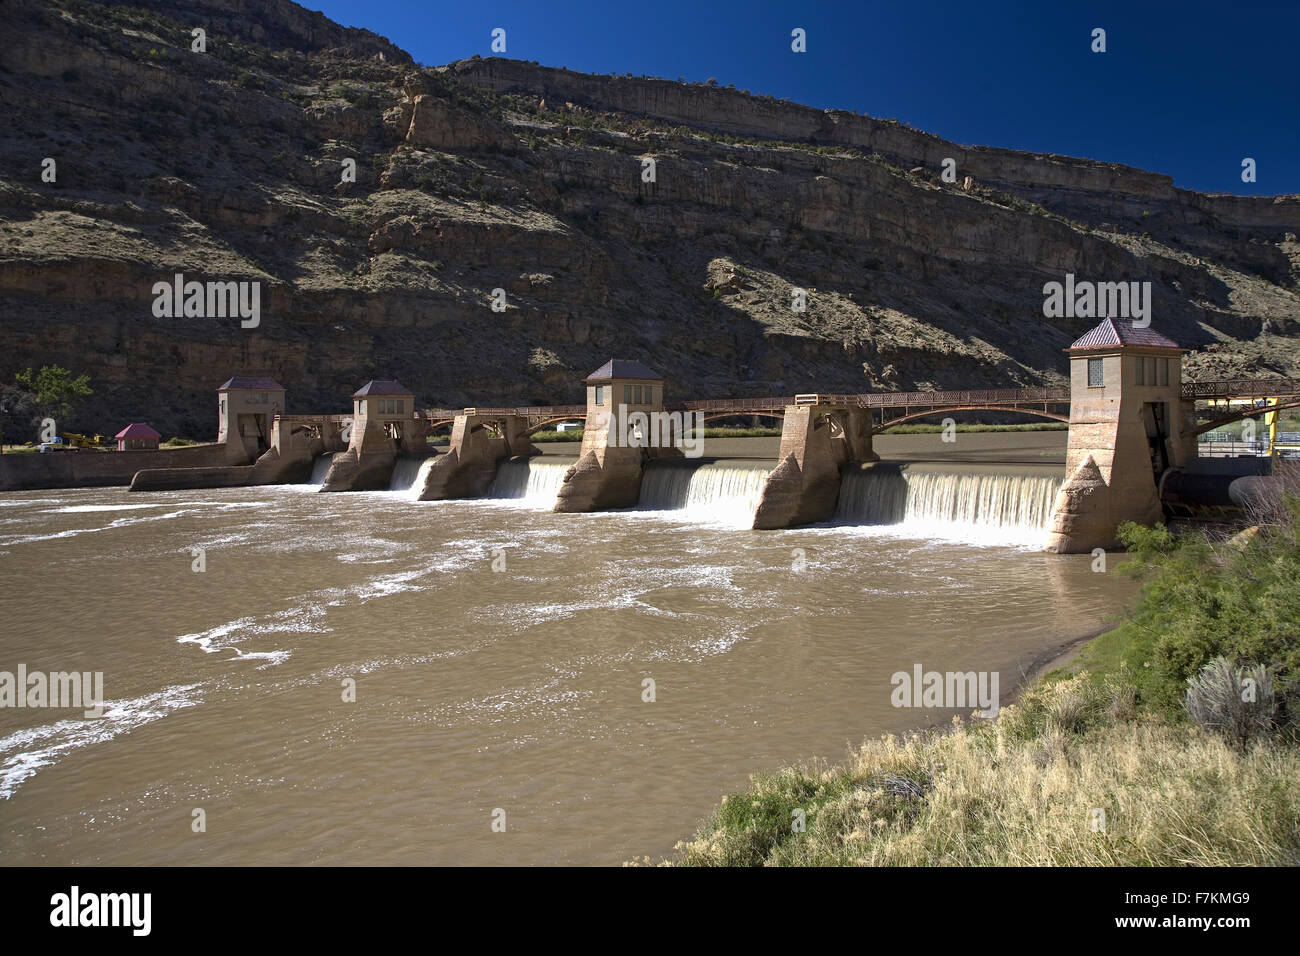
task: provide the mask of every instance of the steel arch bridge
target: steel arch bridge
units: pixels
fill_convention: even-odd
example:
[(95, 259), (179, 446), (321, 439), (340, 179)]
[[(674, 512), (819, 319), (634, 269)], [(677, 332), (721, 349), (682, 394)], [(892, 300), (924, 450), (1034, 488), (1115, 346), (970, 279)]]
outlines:
[[(789, 396), (730, 398), (664, 403), (662, 411), (701, 413), (705, 422), (739, 416), (752, 416), (783, 420), (789, 407), (813, 407), (842, 410), (863, 410), (871, 416), (868, 432), (876, 435), (899, 425), (948, 412), (970, 411), (1021, 414), (1068, 424), (1071, 394), (1068, 387), (1023, 388), (859, 393), (808, 393)], [(1232, 422), (1290, 408), (1300, 408), (1300, 378), (1263, 378), (1184, 382), (1181, 387), (1182, 400), (1205, 403), (1257, 400), (1267, 404), (1242, 407), (1195, 428), (1194, 436)], [(517, 416), (528, 420), (527, 435), (562, 421), (587, 418), (586, 405), (451, 408), (435, 408), (419, 413), (433, 428), (453, 423), (456, 416), (464, 414), (492, 417)]]

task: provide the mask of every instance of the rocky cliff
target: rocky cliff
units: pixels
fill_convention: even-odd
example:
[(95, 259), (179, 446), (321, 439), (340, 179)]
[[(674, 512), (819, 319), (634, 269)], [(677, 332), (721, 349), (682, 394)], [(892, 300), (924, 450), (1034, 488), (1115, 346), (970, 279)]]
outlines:
[[(146, 419), (164, 432), (206, 437), (214, 428), (215, 386), (233, 373), (272, 374), (288, 388), (291, 411), (344, 411), (351, 391), (371, 377), (400, 378), (424, 405), (580, 401), (580, 379), (612, 355), (639, 358), (666, 374), (671, 397), (1062, 383), (1065, 345), (1097, 320), (1043, 318), (1043, 284), (1071, 274), (1096, 281), (1151, 281), (1154, 326), (1192, 348), (1197, 374), (1300, 373), (1300, 196), (1253, 198), (1189, 193), (1159, 174), (1092, 161), (954, 144), (888, 120), (792, 104), (729, 89), (657, 79), (593, 76), (503, 59), (476, 59), (424, 70), (382, 37), (338, 26), (285, 0), (99, 4), (78, 0), (9, 0), (0, 9), (0, 96), (7, 127), (0, 155), (0, 381), (24, 366), (54, 363), (91, 375), (96, 397), (73, 424), (90, 431)], [(262, 282), (259, 325), (242, 329), (239, 317), (155, 317), (153, 286), (181, 272), (187, 280)], [(206, 30), (206, 52), (192, 50), (193, 28)], [(944, 159), (956, 160), (956, 182), (940, 178)], [(792, 311), (796, 290), (806, 290), (807, 311)], [(504, 290), (505, 311), (492, 310), (495, 289)]]

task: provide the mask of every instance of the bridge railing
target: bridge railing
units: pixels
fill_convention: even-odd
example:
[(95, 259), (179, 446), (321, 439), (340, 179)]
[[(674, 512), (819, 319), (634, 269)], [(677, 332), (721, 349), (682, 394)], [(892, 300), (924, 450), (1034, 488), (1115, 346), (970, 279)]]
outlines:
[[(1071, 397), (1068, 387), (1023, 388), (860, 393), (854, 394), (808, 393), (794, 396), (718, 399), (664, 403), (664, 411), (697, 411), (716, 414), (731, 412), (742, 415), (750, 411), (778, 411), (795, 404), (879, 408), (1039, 404), (1068, 403)], [(1290, 378), (1234, 379), (1182, 382), (1181, 394), (1184, 399), (1208, 399), (1293, 397), (1300, 396), (1300, 379)], [(587, 410), (584, 404), (569, 405), (424, 409), (413, 415), (431, 420), (452, 419), (469, 411), (479, 415), (515, 415), (528, 418), (585, 418)], [(340, 423), (354, 418), (351, 414), (331, 415), (276, 415), (279, 420), (302, 424), (329, 422)]]
[(665, 411), (682, 411), (721, 412), (734, 411), (741, 415), (748, 411), (768, 411), (782, 409), (795, 403), (792, 397), (765, 397), (761, 398), (724, 399), (664, 403)]
[[(1042, 404), (1069, 403), (1072, 391), (1067, 387), (1032, 387), (1023, 388), (856, 393), (808, 393), (799, 395), (670, 402), (662, 404), (665, 411), (733, 412), (741, 416), (749, 411), (774, 411), (793, 405), (822, 405), (875, 408)], [(1273, 379), (1235, 379), (1182, 383), (1181, 394), (1184, 399), (1237, 398), (1261, 398), (1279, 396), (1300, 396), (1300, 379), (1277, 378)], [(480, 415), (514, 415), (531, 418), (585, 418), (587, 409), (584, 404), (549, 406), (477, 407), (466, 409), (426, 409), (418, 414), (431, 419), (447, 419), (468, 412)], [(298, 421), (341, 420), (351, 416), (286, 416)]]
[(1216, 440), (1206, 441), (1203, 435), (1198, 442), (1198, 457), (1206, 458), (1213, 457), (1268, 457), (1271, 452), (1271, 445), (1267, 439), (1257, 439), (1252, 441), (1230, 440)]
[(515, 416), (533, 418), (570, 417), (581, 418), (586, 417), (586, 405), (563, 405), (559, 406), (481, 407), (471, 407), (456, 409), (425, 409), (417, 414), (432, 419), (449, 419), (464, 414), (472, 414), (482, 416)]
[(355, 415), (351, 414), (325, 415), (302, 415), (298, 414), (284, 415), (276, 414), (275, 421), (293, 424), (318, 424), (328, 422), (339, 424), (355, 419)]
[(868, 393), (853, 397), (862, 407), (877, 407), (941, 405), (1005, 405), (1009, 404), (1066, 402), (1070, 401), (1070, 390), (1066, 388), (1040, 388), (957, 390), (897, 393)]
[(1273, 379), (1233, 379), (1198, 382), (1183, 382), (1181, 386), (1181, 394), (1184, 399), (1238, 398), (1262, 398), (1300, 395), (1300, 379), (1285, 378)]
[[(990, 405), (1064, 403), (1070, 400), (1069, 388), (1036, 388), (864, 393), (853, 394), (811, 393), (794, 396), (778, 396), (700, 400), (663, 403), (663, 411), (698, 411), (708, 413), (734, 413), (738, 415), (758, 411), (777, 411), (793, 405), (824, 405), (872, 408), (876, 407)], [(482, 415), (515, 415), (532, 418), (586, 417), (586, 405), (561, 406), (473, 407), (462, 409), (426, 409), (419, 414), (432, 419), (444, 419), (467, 413)]]
[(986, 405), (1061, 403), (1070, 401), (1070, 389), (1062, 387), (1040, 387), (1034, 388), (926, 391), (922, 392), (883, 392), (873, 393), (800, 395), (801, 404), (814, 404), (810, 399), (817, 398), (816, 404), (873, 408), (877, 407)]

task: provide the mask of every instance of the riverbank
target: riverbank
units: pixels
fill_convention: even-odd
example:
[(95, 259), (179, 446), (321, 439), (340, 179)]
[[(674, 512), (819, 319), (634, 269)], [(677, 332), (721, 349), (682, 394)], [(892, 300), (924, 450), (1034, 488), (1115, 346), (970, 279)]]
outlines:
[(1300, 752), (1297, 742), (1295, 679), (1300, 651), (1300, 609), (1292, 596), (1300, 559), (1297, 531), (1300, 503), (1266, 517), (1262, 531), (1224, 543), (1128, 526), (1125, 541), (1136, 555), (1129, 568), (1147, 581), (1127, 621), (1044, 662), (993, 720), (972, 719), (927, 732), (885, 736), (863, 744), (844, 765), (805, 764), (754, 777), (748, 792), (726, 796), (692, 840), (678, 844), (671, 862), (680, 865), (1295, 865), (1300, 858)]
[[(750, 792), (727, 797), (693, 842), (678, 844), (676, 862), (685, 865), (1056, 865), (1085, 866), (1292, 865), (1300, 849), (1295, 822), (1300, 818), (1300, 752), (1293, 746), (1262, 745), (1243, 752), (1200, 728), (1163, 723), (1124, 712), (1126, 697), (1121, 687), (1109, 690), (1083, 674), (1062, 681), (1038, 684), (991, 722), (963, 725), (947, 732), (884, 737), (864, 744), (845, 768), (796, 767), (756, 779)], [(803, 832), (792, 825), (802, 814)]]

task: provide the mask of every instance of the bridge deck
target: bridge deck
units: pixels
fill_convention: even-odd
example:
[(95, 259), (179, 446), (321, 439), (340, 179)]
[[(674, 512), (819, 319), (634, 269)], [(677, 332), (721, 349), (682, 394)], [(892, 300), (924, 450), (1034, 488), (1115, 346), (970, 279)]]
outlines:
[[(860, 393), (856, 394), (827, 393), (749, 398), (729, 398), (663, 403), (666, 411), (718, 413), (729, 412), (737, 413), (781, 411), (790, 406), (802, 405), (901, 410), (940, 409), (975, 409), (989, 407), (1069, 405), (1071, 390), (1067, 387), (1019, 388)], [(1278, 378), (1274, 379), (1237, 379), (1182, 383), (1181, 392), (1183, 399), (1202, 400), (1300, 396), (1300, 379)], [(460, 414), (513, 415), (530, 418), (583, 418), (587, 414), (585, 405), (555, 405), (550, 406), (482, 407), (462, 409), (428, 409), (419, 414), (432, 420), (450, 419)], [(306, 420), (311, 416), (288, 416)]]
[(328, 422), (342, 423), (351, 421), (355, 416), (351, 414), (319, 415), (293, 414), (276, 414), (274, 418), (278, 421), (299, 424), (316, 424)]
[(1201, 400), (1218, 399), (1284, 397), (1300, 395), (1300, 379), (1286, 378), (1275, 378), (1271, 379), (1237, 379), (1202, 382), (1183, 382), (1181, 392), (1183, 398)]

